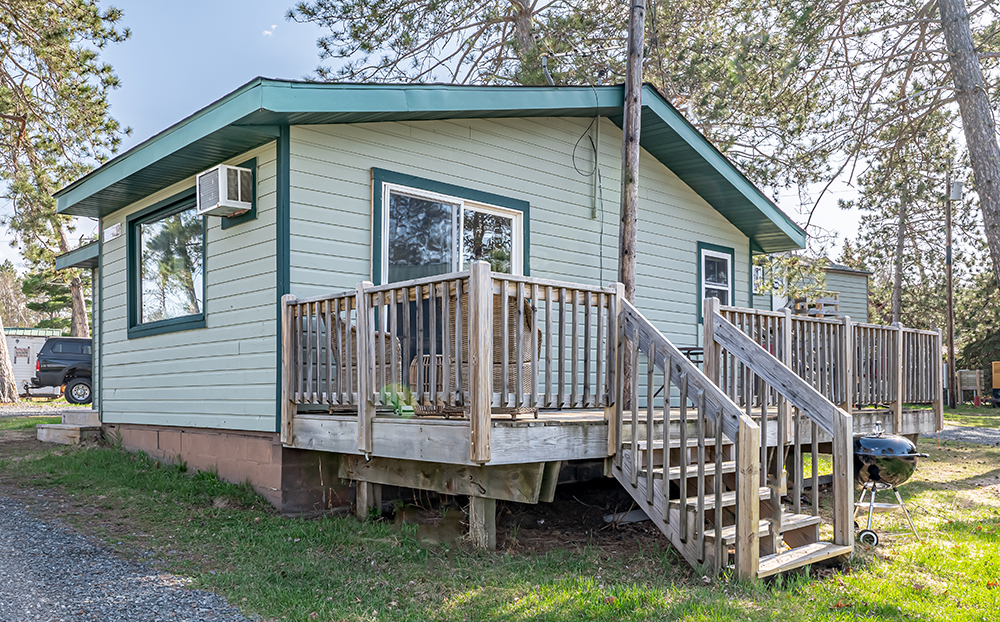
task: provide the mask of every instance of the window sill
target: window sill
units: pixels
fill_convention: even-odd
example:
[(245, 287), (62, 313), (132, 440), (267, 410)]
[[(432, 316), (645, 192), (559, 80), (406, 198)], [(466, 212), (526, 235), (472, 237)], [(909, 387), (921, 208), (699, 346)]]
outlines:
[(147, 323), (135, 326), (130, 326), (128, 330), (127, 338), (132, 339), (162, 334), (166, 333), (177, 332), (201, 328), (206, 327), (206, 321), (204, 313), (199, 315), (187, 316)]

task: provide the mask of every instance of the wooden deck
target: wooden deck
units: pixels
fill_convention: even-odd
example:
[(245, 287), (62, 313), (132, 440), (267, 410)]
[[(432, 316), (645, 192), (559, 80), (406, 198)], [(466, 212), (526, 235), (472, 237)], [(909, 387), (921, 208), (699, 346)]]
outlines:
[[(281, 439), (287, 447), (328, 452), (337, 463), (340, 477), (358, 482), (358, 516), (378, 500), (379, 485), (394, 485), (470, 496), (470, 532), (475, 543), (488, 548), (496, 538), (491, 528), (496, 499), (532, 503), (551, 499), (561, 466), (572, 461), (602, 461), (690, 564), (734, 569), (740, 577), (764, 576), (849, 552), (854, 542), (850, 514), (853, 503), (851, 434), (870, 430), (876, 420), (890, 433), (932, 433), (940, 424), (941, 394), (934, 333), (728, 308), (706, 299), (704, 363), (694, 364), (625, 299), (621, 286), (597, 287), (492, 273), (481, 261), (468, 272), (380, 286), (362, 283), (353, 291), (301, 300), (285, 296), (282, 315), (283, 405)], [(833, 455), (834, 542), (819, 543), (818, 517), (802, 514), (803, 481), (794, 477), (822, 448)], [(847, 412), (837, 407), (860, 402), (886, 405)], [(931, 410), (904, 410), (904, 400), (934, 404)], [(796, 552), (780, 552), (782, 542)]]

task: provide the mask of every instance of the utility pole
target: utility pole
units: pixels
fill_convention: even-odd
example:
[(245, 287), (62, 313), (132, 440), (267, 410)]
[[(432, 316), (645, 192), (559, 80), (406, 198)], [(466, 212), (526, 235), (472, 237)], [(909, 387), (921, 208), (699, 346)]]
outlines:
[(626, 299), (634, 303), (635, 297), (638, 184), (640, 149), (641, 101), (645, 12), (646, 0), (631, 0), (626, 75), (624, 90), (624, 106), (622, 162), (621, 207), (619, 265), (619, 279), (624, 285)]
[(946, 173), (946, 186), (948, 194), (946, 202), (946, 269), (947, 331), (948, 369), (948, 403), (950, 409), (956, 409), (956, 391), (954, 331), (953, 284), (952, 257), (952, 200), (961, 199), (962, 190), (960, 182), (951, 182), (951, 162), (949, 161)]

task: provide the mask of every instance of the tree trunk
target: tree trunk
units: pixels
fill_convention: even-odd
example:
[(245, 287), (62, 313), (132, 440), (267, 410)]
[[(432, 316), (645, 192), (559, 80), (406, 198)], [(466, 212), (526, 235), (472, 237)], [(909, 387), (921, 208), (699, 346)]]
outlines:
[[(82, 282), (78, 270), (74, 270), (75, 274), (70, 281), (69, 285), (72, 303), (71, 336), (78, 337), (89, 337), (90, 334)], [(53, 225), (58, 233), (58, 242), (61, 254), (69, 251), (68, 233), (62, 224)]]
[(906, 186), (904, 188), (901, 198), (898, 221), (897, 236), (897, 241), (893, 269), (892, 315), (892, 322), (901, 322), (902, 268), (904, 244), (906, 226), (907, 204), (909, 199)]
[(18, 393), (16, 385), (12, 366), (6, 342), (2, 317), (0, 317), (0, 403), (18, 402)]
[(521, 1), (511, 0), (514, 6), (516, 11), (514, 18), (514, 28), (515, 38), (520, 49), (520, 57), (523, 59), (525, 54), (534, 48), (535, 44), (535, 40), (532, 34), (532, 14), (531, 7), (526, 0)]
[(995, 277), (1000, 285), (1000, 151), (996, 139), (996, 130), (978, 55), (975, 49), (965, 0), (939, 0), (938, 4), (947, 49), (950, 53), (948, 58), (974, 176), (974, 187), (980, 199), (986, 237), (993, 263)]

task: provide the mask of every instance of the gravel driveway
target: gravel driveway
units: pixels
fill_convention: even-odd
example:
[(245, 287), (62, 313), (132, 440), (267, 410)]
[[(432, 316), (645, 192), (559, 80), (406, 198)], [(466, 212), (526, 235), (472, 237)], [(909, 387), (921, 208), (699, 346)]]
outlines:
[(206, 591), (187, 589), (187, 579), (157, 571), (143, 564), (120, 559), (96, 541), (76, 534), (58, 525), (35, 518), (16, 500), (0, 496), (0, 622), (59, 621), (189, 621), (208, 622), (249, 621), (234, 607), (229, 606), (223, 598)]
[[(941, 434), (941, 440), (952, 440), (987, 445), (1000, 446), (1000, 429), (992, 428), (984, 428), (946, 425)], [(930, 435), (923, 435), (922, 438), (937, 438), (936, 434)]]

